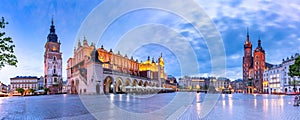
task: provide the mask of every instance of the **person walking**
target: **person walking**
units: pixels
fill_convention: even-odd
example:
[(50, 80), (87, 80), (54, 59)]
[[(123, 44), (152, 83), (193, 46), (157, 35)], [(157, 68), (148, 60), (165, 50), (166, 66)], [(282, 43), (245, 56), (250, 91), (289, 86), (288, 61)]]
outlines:
[(297, 94), (294, 99), (294, 106), (299, 106), (299, 98)]

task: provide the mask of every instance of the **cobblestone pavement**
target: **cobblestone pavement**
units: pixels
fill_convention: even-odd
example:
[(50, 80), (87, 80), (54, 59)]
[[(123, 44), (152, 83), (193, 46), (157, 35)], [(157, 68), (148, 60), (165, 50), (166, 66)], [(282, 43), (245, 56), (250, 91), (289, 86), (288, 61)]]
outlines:
[[(293, 96), (263, 95), (234, 94), (224, 95), (219, 95), (215, 103), (211, 103), (214, 107), (210, 109), (204, 105), (205, 101), (211, 101), (206, 94), (192, 93), (168, 93), (166, 94), (159, 94), (151, 96), (113, 95), (66, 95), (51, 95), (41, 96), (19, 97), (0, 97), (0, 120), (5, 119), (12, 119), (21, 120), (25, 119), (32, 120), (40, 119), (79, 120), (110, 119), (126, 119), (130, 120), (135, 119), (139, 120), (142, 119), (171, 119), (169, 120), (178, 119), (225, 119), (251, 119), (268, 119), (273, 120), (292, 119), (296, 119), (300, 118), (300, 107), (293, 107)], [(201, 114), (204, 109), (210, 112), (206, 115)]]
[(228, 120), (298, 120), (300, 117), (300, 107), (294, 107), (293, 104), (294, 96), (278, 95), (268, 95), (254, 94), (256, 95), (248, 94), (222, 94), (214, 107), (207, 116), (203, 116), (199, 115), (201, 110), (197, 109), (202, 105), (204, 95), (195, 95), (198, 96), (202, 96), (197, 99), (197, 97), (191, 106), (179, 119), (189, 119), (196, 120), (198, 119), (219, 120), (223, 119)]
[(0, 98), (0, 118), (1, 120), (5, 119), (12, 120), (22, 120), (27, 119), (31, 120), (38, 119), (53, 119), (67, 117), (71, 117), (76, 116), (75, 118), (79, 120), (84, 118), (85, 119), (94, 119), (94, 117), (88, 112), (80, 101), (80, 98), (76, 95), (48, 95), (46, 96), (37, 96), (15, 97), (4, 97)]

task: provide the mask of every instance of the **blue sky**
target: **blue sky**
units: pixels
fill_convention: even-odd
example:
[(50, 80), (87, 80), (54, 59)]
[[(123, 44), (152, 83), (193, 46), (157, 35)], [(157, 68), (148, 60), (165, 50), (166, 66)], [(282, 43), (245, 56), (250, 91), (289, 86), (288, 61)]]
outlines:
[[(246, 37), (246, 28), (249, 27), (250, 39), (253, 44), (253, 50), (257, 45), (257, 41), (259, 34), (262, 41), (262, 45), (266, 52), (266, 59), (268, 63), (279, 64), (283, 58), (289, 57), (299, 51), (299, 46), (300, 37), (298, 33), (300, 25), (300, 3), (296, 1), (288, 1), (290, 2), (264, 0), (256, 1), (236, 1), (232, 2), (228, 1), (206, 0), (197, 0), (198, 5), (205, 11), (215, 25), (221, 36), (224, 44), (226, 55), (226, 76), (233, 80), (242, 77), (242, 71), (241, 67), (243, 51), (243, 43)], [(63, 59), (64, 81), (66, 76), (66, 62), (69, 57), (73, 56), (73, 51), (74, 45), (78, 39), (82, 39), (84, 35), (79, 35), (77, 34), (82, 23), (91, 11), (103, 1), (90, 0), (87, 2), (83, 0), (69, 1), (71, 0), (45, 0), (47, 1), (31, 0), (18, 1), (14, 0), (3, 0), (0, 12), (0, 16), (4, 16), (6, 20), (10, 23), (5, 30), (7, 35), (12, 37), (16, 46), (15, 51), (19, 61), (17, 68), (8, 66), (0, 70), (0, 82), (9, 83), (9, 78), (19, 75), (26, 76), (30, 75), (39, 76), (43, 76), (43, 64), (44, 46), (49, 30), (51, 17), (54, 16), (54, 23), (56, 28), (56, 32), (62, 44)], [(211, 56), (205, 41), (202, 35), (197, 33), (193, 27), (193, 24), (188, 22), (176, 15), (160, 10), (147, 9), (130, 12), (116, 19), (107, 29), (97, 45), (98, 47), (103, 44), (106, 49), (114, 48), (113, 44), (126, 37), (126, 33), (133, 28), (146, 23), (162, 24), (175, 30), (189, 42), (195, 52), (198, 65), (199, 73), (194, 75), (203, 76), (210, 75), (211, 69)], [(156, 44), (149, 44), (140, 47), (132, 54), (136, 60), (145, 61), (148, 55), (157, 59), (161, 51), (165, 57), (166, 71), (170, 74), (177, 76), (182, 75), (178, 58), (170, 49)], [(152, 37), (159, 38), (161, 34), (157, 34)], [(89, 40), (88, 32), (85, 35)], [(179, 43), (178, 47), (181, 47)]]

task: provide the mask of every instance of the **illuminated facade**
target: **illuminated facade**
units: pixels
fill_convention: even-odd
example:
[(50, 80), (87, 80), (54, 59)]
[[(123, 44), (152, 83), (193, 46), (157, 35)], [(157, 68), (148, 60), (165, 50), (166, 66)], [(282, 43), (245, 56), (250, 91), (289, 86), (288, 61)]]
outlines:
[(31, 89), (38, 90), (38, 82), (39, 78), (35, 76), (17, 76), (13, 78), (10, 78), (10, 82), (11, 88), (12, 91), (16, 91), (17, 88), (23, 88), (25, 90)]
[(300, 85), (298, 84), (300, 80), (298, 77), (292, 77), (288, 75), (289, 71), (289, 66), (295, 63), (295, 58), (299, 57), (299, 53), (296, 53), (296, 54), (286, 58), (287, 59), (282, 59), (282, 63), (278, 65), (274, 65), (273, 67), (269, 68), (264, 71), (264, 83), (268, 83), (268, 85), (264, 86), (265, 87), (263, 88), (268, 90), (268, 93), (283, 93), (294, 92), (299, 92), (300, 90)]
[(70, 86), (70, 92), (76, 94), (84, 94), (119, 93), (126, 92), (126, 88), (139, 86), (142, 87), (162, 87), (162, 81), (166, 79), (167, 75), (164, 71), (164, 62), (161, 54), (157, 62), (154, 62), (154, 58), (150, 62), (150, 57), (144, 62), (138, 62), (138, 59), (134, 60), (132, 56), (129, 59), (127, 55), (121, 55), (119, 51), (114, 54), (111, 48), (108, 52), (103, 46), (97, 50), (92, 42), (90, 46), (85, 37), (81, 45), (80, 39), (77, 46), (74, 50), (74, 56), (68, 60), (67, 75), (68, 83)]
[(50, 89), (50, 93), (60, 93), (62, 89), (62, 54), (60, 51), (60, 47), (61, 43), (58, 40), (58, 38), (55, 32), (55, 27), (53, 23), (54, 23), (52, 18), (50, 29), (50, 33), (48, 34), (47, 41), (45, 45), (44, 62), (44, 78), (45, 80), (44, 87)]
[(283, 92), (282, 88), (283, 82), (282, 80), (281, 82), (281, 78), (282, 66), (280, 65), (274, 65), (273, 67), (269, 68), (264, 71), (264, 84), (263, 82), (264, 91), (262, 92), (267, 93), (272, 93)]
[(269, 64), (265, 62), (265, 52), (261, 45), (261, 41), (262, 40), (258, 39), (258, 45), (254, 51), (254, 55), (252, 57), (252, 44), (250, 40), (248, 30), (247, 32), (247, 36), (246, 40), (244, 44), (244, 53), (242, 67), (243, 65), (243, 79), (245, 86), (245, 87), (244, 91), (247, 93), (255, 93), (253, 92), (262, 93), (263, 91), (263, 74), (265, 69), (270, 66)]
[(244, 83), (242, 79), (238, 79), (231, 82), (232, 89), (235, 90), (233, 92), (239, 93), (243, 93), (244, 89)]

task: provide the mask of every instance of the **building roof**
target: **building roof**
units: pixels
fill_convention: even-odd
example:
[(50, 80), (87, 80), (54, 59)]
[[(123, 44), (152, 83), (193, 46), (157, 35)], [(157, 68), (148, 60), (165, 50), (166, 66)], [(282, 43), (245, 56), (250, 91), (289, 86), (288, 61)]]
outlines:
[(53, 20), (53, 17), (52, 19), (50, 28), (50, 32), (47, 37), (47, 42), (58, 42), (58, 38), (55, 32), (55, 28)]
[(17, 76), (13, 78), (10, 79), (23, 78), (21, 79), (27, 78), (25, 79), (32, 78), (36, 78), (37, 79), (39, 77), (35, 76)]
[(269, 69), (273, 67), (274, 65), (266, 62), (265, 65), (266, 68)]

